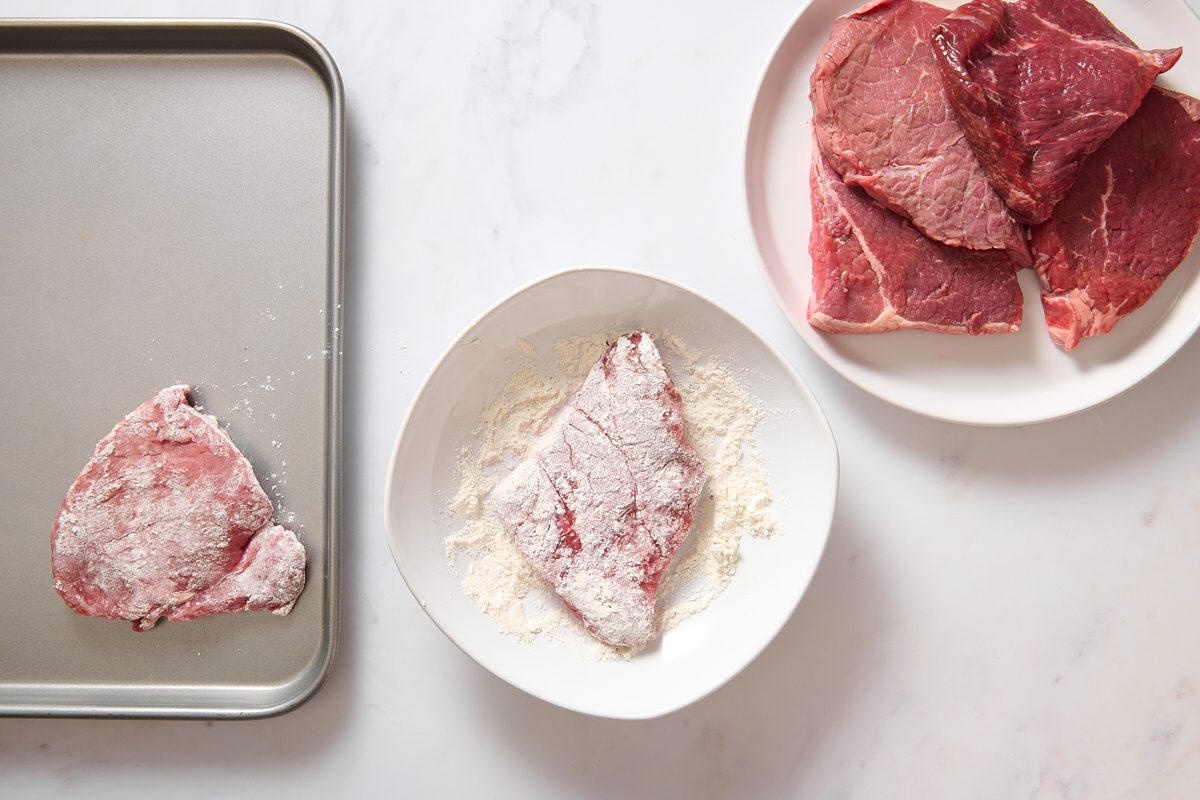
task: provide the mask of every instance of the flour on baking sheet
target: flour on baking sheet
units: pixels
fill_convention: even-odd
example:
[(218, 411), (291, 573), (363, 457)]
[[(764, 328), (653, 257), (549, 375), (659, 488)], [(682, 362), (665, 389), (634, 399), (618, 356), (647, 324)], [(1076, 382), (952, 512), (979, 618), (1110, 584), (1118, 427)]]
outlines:
[[(458, 489), (447, 510), (464, 525), (444, 542), (451, 565), (462, 573), (463, 589), (502, 631), (529, 642), (538, 636), (574, 632), (592, 643), (592, 653), (599, 659), (629, 658), (631, 650), (609, 646), (593, 640), (526, 560), (514, 540), (489, 509), (488, 498), (501, 479), (521, 460), (530, 444), (543, 431), (620, 332), (563, 338), (553, 344), (553, 364), (546, 364), (532, 343), (519, 341), (521, 360), (495, 399), (481, 413), (473, 430), (474, 446), (462, 448), (458, 455)], [(726, 365), (704, 357), (668, 331), (655, 335), (676, 366), (671, 372), (682, 399), (687, 439), (703, 460), (708, 478), (690, 533), (659, 587), (657, 625), (659, 634), (704, 609), (731, 583), (737, 568), (742, 535), (770, 537), (778, 528), (763, 459), (753, 434), (764, 413)]]

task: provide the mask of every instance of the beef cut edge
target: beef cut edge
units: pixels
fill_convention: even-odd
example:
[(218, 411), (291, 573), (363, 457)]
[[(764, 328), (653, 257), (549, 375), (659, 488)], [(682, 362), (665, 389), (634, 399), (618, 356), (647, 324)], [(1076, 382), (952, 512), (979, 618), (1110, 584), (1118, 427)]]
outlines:
[(810, 176), (813, 222), (810, 244), (812, 264), (812, 292), (807, 316), (812, 327), (832, 333), (879, 333), (902, 329), (916, 329), (943, 333), (978, 334), (1015, 332), (1021, 324), (1023, 299), (1012, 260), (1001, 250), (973, 251), (941, 244), (924, 236), (907, 221), (877, 204), (859, 190), (846, 185), (815, 148)]

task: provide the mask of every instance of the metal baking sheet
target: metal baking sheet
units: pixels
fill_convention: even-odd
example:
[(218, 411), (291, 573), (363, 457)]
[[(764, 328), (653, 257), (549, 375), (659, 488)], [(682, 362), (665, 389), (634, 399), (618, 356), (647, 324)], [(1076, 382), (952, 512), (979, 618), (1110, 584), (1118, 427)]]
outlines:
[[(11, 715), (250, 717), (284, 713), (312, 695), (329, 669), (336, 641), (343, 145), (343, 98), (337, 68), (319, 43), (293, 27), (262, 21), (79, 21), (0, 21), (0, 506), (5, 512), (0, 528), (0, 713)], [(136, 634), (126, 622), (76, 616), (52, 589), (49, 552), (51, 525), (64, 494), (100, 439), (114, 423), (160, 388), (175, 383), (192, 383), (196, 402), (224, 422), (276, 504), (277, 519), (297, 531), (308, 552), (307, 586), (289, 617), (247, 612), (159, 626)]]

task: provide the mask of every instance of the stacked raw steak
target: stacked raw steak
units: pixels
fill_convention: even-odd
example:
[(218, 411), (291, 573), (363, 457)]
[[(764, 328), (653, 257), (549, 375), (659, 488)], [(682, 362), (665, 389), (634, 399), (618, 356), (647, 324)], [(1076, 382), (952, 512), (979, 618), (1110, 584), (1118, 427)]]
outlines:
[(1024, 234), (986, 178), (986, 174), (962, 134), (940, 81), (933, 50), (925, 40), (946, 12), (924, 2), (876, 2), (836, 21), (811, 78), (814, 130), (822, 152), (849, 186), (861, 187), (878, 202), (911, 220), (925, 235), (947, 244), (974, 249), (1024, 248)]
[(827, 267), (813, 273), (813, 297), (809, 312), (810, 325), (829, 332), (880, 332), (904, 328), (968, 334), (1017, 331), (1022, 317), (1022, 298), (1012, 263), (1002, 250), (975, 251), (942, 244), (922, 235), (909, 221), (891, 212), (847, 185), (819, 152), (814, 155), (810, 180), (813, 202), (813, 232), (810, 246), (814, 261)]
[(1083, 337), (1110, 332), (1119, 319), (1143, 305), (1188, 254), (1200, 225), (1200, 100), (1154, 87), (1149, 91), (1140, 108), (1086, 163), (1075, 184), (1045, 223), (1034, 228), (1032, 243), (1043, 288), (1042, 301), (1051, 338), (1066, 350), (1074, 348)]
[(1070, 188), (1086, 161), (1136, 110), (1156, 77), (1179, 61), (1181, 49), (1142, 51), (1085, 0), (1024, 0), (1011, 4), (998, 0), (974, 0), (945, 17), (933, 30), (932, 39), (945, 88), (967, 141), (979, 157), (991, 183), (1021, 222), (1042, 223)]
[(917, 0), (877, 0), (836, 21), (811, 78), (815, 146), (811, 173), (813, 290), (808, 312), (810, 325), (829, 332), (881, 332), (904, 328), (971, 334), (1010, 332), (1020, 327), (1022, 300), (1015, 271), (1033, 265), (1043, 285), (1043, 304), (1053, 340), (1069, 351), (1085, 336), (1108, 332), (1119, 319), (1143, 304), (1187, 255), (1200, 227), (1200, 106), (1190, 97), (1151, 88), (1156, 76), (1177, 63), (1181, 50), (1141, 50), (1085, 0), (975, 0), (951, 12)]

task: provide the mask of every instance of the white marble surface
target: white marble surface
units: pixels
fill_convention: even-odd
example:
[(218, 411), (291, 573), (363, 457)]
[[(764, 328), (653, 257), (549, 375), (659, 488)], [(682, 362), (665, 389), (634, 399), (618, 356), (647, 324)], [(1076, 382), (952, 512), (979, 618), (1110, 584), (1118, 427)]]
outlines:
[[(340, 65), (347, 88), (350, 180), (347, 298), (343, 637), (329, 684), (308, 704), (279, 719), (238, 723), (0, 719), (0, 796), (193, 796), (846, 797), (1099, 798), (1200, 796), (1200, 525), (1200, 341), (1194, 341), (1147, 382), (1106, 406), (1060, 422), (1003, 431), (961, 427), (914, 417), (863, 394), (818, 362), (787, 325), (759, 279), (744, 220), (740, 163), (745, 118), (761, 63), (798, 6), (796, 0), (741, 3), (545, 2), (235, 2), (95, 0), (49, 4), (0, 0), (0, 15), (262, 16), (297, 23), (325, 42)], [(532, 700), (475, 666), (437, 631), (401, 584), (382, 537), (382, 486), (391, 442), (416, 386), (449, 340), (483, 308), (522, 282), (564, 265), (617, 263), (663, 273), (721, 299), (786, 352), (823, 402), (841, 449), (843, 488), (829, 548), (808, 595), (777, 641), (739, 677), (707, 699), (661, 720), (628, 724), (583, 717)]]

